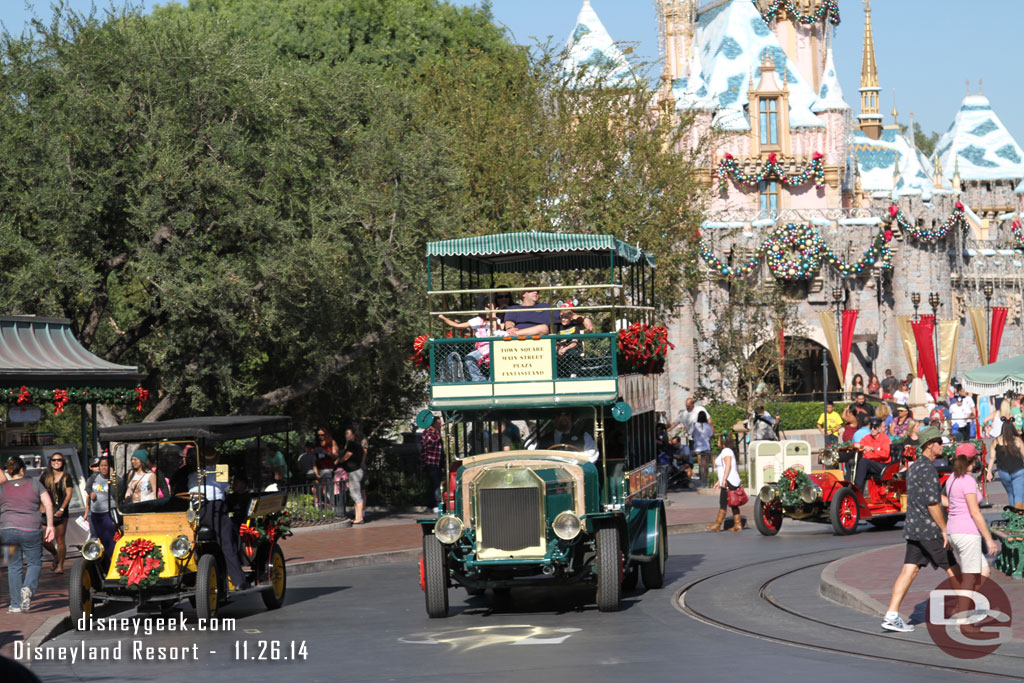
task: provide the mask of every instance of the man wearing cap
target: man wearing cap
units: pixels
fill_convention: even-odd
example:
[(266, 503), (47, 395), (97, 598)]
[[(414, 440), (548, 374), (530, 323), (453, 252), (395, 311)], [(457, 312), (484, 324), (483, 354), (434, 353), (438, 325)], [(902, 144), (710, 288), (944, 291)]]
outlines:
[(512, 336), (527, 336), (548, 334), (550, 328), (551, 316), (549, 311), (537, 310), (549, 308), (548, 304), (539, 302), (539, 289), (531, 288), (521, 292), (521, 304), (511, 306), (505, 316), (505, 329)]
[(218, 452), (212, 447), (206, 446), (202, 447), (203, 468), (202, 479), (197, 472), (190, 473), (188, 478), (189, 492), (205, 499), (200, 510), (200, 524), (214, 530), (223, 552), (226, 571), (236, 591), (248, 587), (245, 575), (242, 570), (239, 554), (239, 527), (233, 523), (229, 515), (225, 498), (230, 482), (217, 480)]
[(941, 504), (941, 492), (938, 476), (933, 463), (942, 453), (942, 435), (934, 425), (921, 430), (920, 437), (922, 456), (912, 463), (907, 472), (907, 506), (904, 534), (906, 541), (906, 551), (903, 567), (894, 585), (890, 602), (881, 627), (885, 630), (903, 632), (913, 631), (914, 627), (904, 622), (899, 613), (900, 605), (922, 566), (930, 565), (943, 569), (952, 579), (956, 574), (956, 563), (951, 551)]
[(861, 452), (856, 468), (854, 482), (856, 487), (863, 493), (868, 475), (880, 475), (890, 461), (890, 438), (882, 431), (883, 421), (876, 417), (869, 420), (869, 433), (861, 439), (858, 445)]

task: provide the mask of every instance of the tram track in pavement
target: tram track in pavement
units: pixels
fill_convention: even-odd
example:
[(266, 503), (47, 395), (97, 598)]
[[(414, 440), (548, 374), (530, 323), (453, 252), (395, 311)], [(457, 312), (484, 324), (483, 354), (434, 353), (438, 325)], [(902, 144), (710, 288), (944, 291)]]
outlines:
[[(699, 605), (706, 590), (719, 597), (748, 581), (740, 577), (746, 573), (813, 557), (818, 559), (824, 554), (820, 551), (792, 555), (784, 558), (750, 563), (728, 569), (691, 581), (676, 591), (673, 597), (673, 607), (692, 619), (725, 631), (765, 641), (818, 652), (843, 655), (873, 661), (915, 666), (933, 670), (1007, 680), (1022, 681), (1021, 667), (1024, 657), (1016, 655), (990, 655), (1018, 673), (1009, 673), (957, 665), (958, 661), (971, 661), (983, 665), (987, 660), (958, 660), (941, 652), (931, 641), (922, 642), (879, 630), (874, 632), (813, 616), (787, 606), (775, 596), (772, 588), (784, 580), (825, 565), (856, 552), (878, 547), (877, 544), (864, 544), (826, 552), (830, 558), (774, 571), (767, 577), (756, 578), (751, 585), (756, 591), (755, 611), (761, 610), (760, 621), (743, 612), (725, 609), (726, 617)], [(791, 627), (795, 619), (801, 627), (813, 627), (821, 640), (828, 637), (822, 634), (839, 632), (860, 641), (857, 645), (861, 653), (826, 643), (795, 640), (793, 635), (801, 629)], [(789, 615), (789, 636), (769, 632), (755, 624), (775, 624), (779, 615)], [(815, 583), (815, 595), (832, 611), (846, 611), (860, 617), (875, 618), (832, 603), (819, 594)], [(722, 611), (721, 600), (713, 600), (712, 604)], [(925, 624), (918, 624), (918, 632), (926, 628)], [(743, 594), (749, 598), (752, 592), (746, 589)], [(894, 649), (904, 656), (894, 656)], [(939, 658), (945, 661), (926, 661)]]

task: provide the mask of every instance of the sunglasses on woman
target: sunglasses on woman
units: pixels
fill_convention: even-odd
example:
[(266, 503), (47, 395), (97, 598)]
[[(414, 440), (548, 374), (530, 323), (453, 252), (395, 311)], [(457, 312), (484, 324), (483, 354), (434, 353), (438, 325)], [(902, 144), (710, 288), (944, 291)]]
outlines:
[(50, 462), (59, 464), (63, 463), (63, 460), (61, 459), (51, 459)]

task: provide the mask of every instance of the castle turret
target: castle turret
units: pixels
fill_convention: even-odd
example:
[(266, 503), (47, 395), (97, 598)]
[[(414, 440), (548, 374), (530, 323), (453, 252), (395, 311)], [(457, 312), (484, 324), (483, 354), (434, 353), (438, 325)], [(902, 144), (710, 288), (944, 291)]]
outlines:
[(870, 138), (876, 140), (881, 138), (883, 127), (879, 99), (880, 89), (872, 34), (870, 0), (864, 0), (865, 8), (865, 28), (863, 49), (860, 93), (861, 97), (861, 112), (858, 116), (858, 128)]

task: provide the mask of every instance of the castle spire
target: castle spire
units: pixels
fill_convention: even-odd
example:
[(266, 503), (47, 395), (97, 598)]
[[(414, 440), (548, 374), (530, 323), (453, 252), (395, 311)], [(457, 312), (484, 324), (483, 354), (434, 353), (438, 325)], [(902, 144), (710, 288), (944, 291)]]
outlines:
[(865, 25), (860, 92), (861, 96), (861, 113), (858, 117), (858, 128), (872, 139), (880, 139), (882, 131), (882, 117), (880, 113), (879, 95), (880, 91), (877, 67), (875, 56), (871, 18), (870, 0), (864, 0), (865, 10)]

